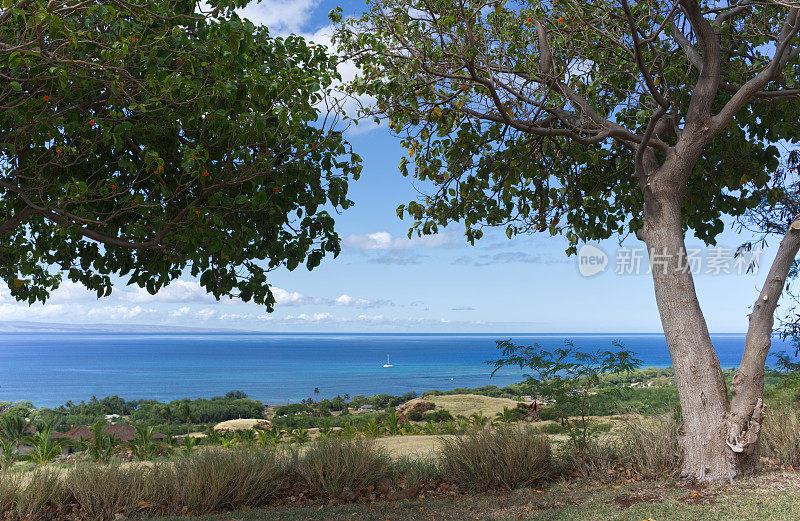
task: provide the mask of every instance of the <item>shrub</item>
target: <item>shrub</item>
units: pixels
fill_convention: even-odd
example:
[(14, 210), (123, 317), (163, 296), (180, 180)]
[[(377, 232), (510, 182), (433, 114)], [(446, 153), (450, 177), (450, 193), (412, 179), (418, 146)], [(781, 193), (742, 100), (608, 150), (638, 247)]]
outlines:
[(53, 510), (71, 500), (70, 495), (62, 483), (58, 471), (45, 468), (38, 468), (32, 472), (23, 474), (16, 474), (4, 473), (0, 474), (0, 517), (18, 520), (37, 518), (48, 519)]
[(682, 462), (682, 452), (679, 447), (677, 435), (678, 426), (674, 414), (662, 414), (648, 417), (628, 417), (622, 423), (616, 437), (618, 452), (623, 463), (643, 478), (652, 479), (675, 476), (679, 472)]
[(350, 439), (334, 438), (328, 438), (315, 441), (298, 459), (296, 470), (299, 476), (314, 493), (321, 496), (332, 497), (339, 496), (346, 489), (357, 492), (367, 486), (375, 484), (380, 477), (387, 477), (390, 470), (390, 460), (385, 451), (377, 448), (371, 440), (363, 438)]
[(787, 401), (781, 401), (766, 409), (766, 413), (761, 433), (762, 437), (762, 455), (779, 460), (781, 464), (789, 466), (800, 466), (800, 412)]
[(433, 481), (442, 478), (442, 474), (440, 466), (435, 457), (421, 458), (413, 458), (406, 456), (395, 459), (392, 463), (391, 469), (393, 476), (393, 480), (399, 487), (406, 488)]
[(152, 515), (161, 507), (171, 507), (175, 510), (173, 490), (174, 484), (170, 478), (169, 473), (161, 467), (153, 467), (141, 466), (124, 468), (117, 464), (107, 465), (84, 464), (77, 467), (69, 473), (64, 484), (75, 500), (92, 519), (113, 519), (117, 513), (129, 516), (133, 514)]
[(212, 511), (238, 508), (265, 504), (281, 495), (286, 489), (289, 483), (288, 474), (281, 464), (274, 450), (236, 448), (232, 450), (207, 450), (176, 461), (172, 469), (176, 503), (196, 513), (207, 513)]
[(419, 401), (402, 413), (401, 418), (402, 419), (410, 421), (425, 421), (425, 412), (435, 409), (435, 403), (424, 401)]
[(455, 419), (450, 412), (444, 409), (441, 409), (427, 413), (424, 417), (425, 420), (435, 422), (437, 423), (451, 421)]
[(493, 429), (474, 430), (462, 437), (444, 439), (441, 450), (443, 470), (444, 475), (466, 488), (479, 491), (501, 488), (513, 489), (523, 486), (530, 486), (549, 477), (552, 471), (551, 448), (547, 438), (531, 429), (504, 425)]

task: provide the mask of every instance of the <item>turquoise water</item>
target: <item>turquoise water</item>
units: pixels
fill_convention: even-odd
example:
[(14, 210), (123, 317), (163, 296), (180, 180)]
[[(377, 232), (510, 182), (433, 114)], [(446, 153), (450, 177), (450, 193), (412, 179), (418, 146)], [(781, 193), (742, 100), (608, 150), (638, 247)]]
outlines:
[[(498, 357), (495, 340), (508, 339), (527, 345), (537, 343), (550, 348), (562, 345), (565, 338), (571, 338), (578, 347), (588, 349), (612, 349), (612, 340), (620, 340), (650, 367), (671, 366), (663, 336), (626, 334), (612, 335), (559, 334), (537, 335), (494, 334), (467, 335), (449, 334), (237, 334), (25, 333), (3, 333), (0, 339), (0, 400), (29, 400), (39, 406), (55, 406), (70, 400), (76, 401), (116, 394), (129, 399), (153, 399), (164, 400), (217, 396), (231, 390), (241, 390), (269, 404), (293, 402), (309, 397), (386, 393), (397, 394), (413, 391), (494, 385), (502, 386), (521, 380), (521, 372), (509, 370), (490, 377), (491, 368), (483, 362)], [(714, 340), (723, 368), (737, 366), (743, 349), (744, 335), (714, 335)], [(776, 341), (773, 350), (791, 350), (788, 346)], [(388, 353), (393, 367), (383, 368)], [(313, 395), (314, 388), (320, 388), (321, 395)]]

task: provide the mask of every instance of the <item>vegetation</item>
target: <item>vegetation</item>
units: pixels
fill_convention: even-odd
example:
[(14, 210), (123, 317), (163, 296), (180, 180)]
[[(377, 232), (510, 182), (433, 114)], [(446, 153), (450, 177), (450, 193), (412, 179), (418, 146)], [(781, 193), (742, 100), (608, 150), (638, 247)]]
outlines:
[[(363, 15), (345, 18), (339, 9), (331, 13), (338, 48), (363, 72), (348, 85), (354, 94), (376, 98), (363, 112), (364, 117), (386, 122), (409, 153), (400, 159), (400, 173), (414, 178), (424, 196), (397, 208), (398, 217), (411, 219), (409, 234), (434, 234), (449, 224), (464, 225), (469, 243), (481, 238), (487, 225), (504, 228), (508, 237), (530, 233), (564, 234), (571, 255), (585, 242), (634, 235), (653, 257), (650, 275), (676, 377), (681, 408), (684, 475), (703, 481), (723, 480), (757, 471), (760, 424), (763, 417), (763, 377), (776, 307), (800, 247), (800, 220), (797, 213), (797, 153), (781, 168), (779, 141), (797, 142), (796, 88), (800, 50), (799, 6), (794, 2), (718, 2), (703, 0), (633, 2), (605, 0), (588, 3), (567, 0), (494, 3), (467, 1), (454, 10), (449, 3), (412, 0), (371, 0)], [(764, 286), (753, 298), (745, 352), (729, 394), (699, 301), (686, 253), (687, 233), (712, 245), (725, 228), (724, 217), (754, 215), (757, 230), (782, 238)]]
[(552, 477), (551, 446), (546, 436), (512, 426), (502, 426), (492, 429), (484, 429), (474, 430), (465, 436), (445, 440), (442, 450), (442, 460), (443, 472), (455, 482), (467, 489), (482, 491), (503, 488), (509, 490), (524, 486), (532, 486)]
[(99, 298), (111, 294), (113, 274), (154, 294), (184, 273), (191, 273), (211, 295), (256, 302), (271, 310), (275, 301), (267, 281), (268, 272), (282, 266), (292, 270), (302, 263), (311, 270), (326, 256), (341, 251), (331, 213), (348, 208), (348, 180), (359, 177), (360, 161), (334, 124), (340, 119), (321, 116), (322, 97), (338, 77), (335, 58), (299, 37), (271, 38), (268, 30), (241, 19), (232, 11), (247, 1), (158, 0), (141, 5), (114, 0), (100, 4), (55, 4), (39, 0), (9, 4), (0, 17), (0, 62), (4, 72), (0, 95), (0, 274), (15, 299), (43, 303), (65, 277), (96, 292)]
[(387, 477), (391, 466), (387, 455), (375, 447), (369, 439), (361, 438), (340, 440), (329, 438), (317, 442), (302, 454), (297, 463), (297, 473), (311, 491), (319, 495), (330, 498), (340, 497), (346, 491), (356, 493), (368, 486), (373, 485), (382, 477)]
[[(525, 384), (530, 387), (531, 394), (552, 403), (552, 407), (558, 412), (560, 422), (566, 428), (575, 449), (582, 454), (590, 454), (589, 447), (593, 433), (589, 418), (594, 400), (603, 392), (608, 392), (609, 387), (600, 387), (601, 376), (631, 371), (642, 363), (619, 343), (616, 351), (581, 352), (568, 340), (563, 348), (547, 351), (539, 345), (529, 346), (520, 346), (508, 341), (498, 341), (497, 346), (502, 352), (502, 357), (491, 363), (495, 368), (493, 373), (504, 367), (513, 366), (529, 371)], [(501, 420), (506, 422), (513, 421), (513, 412), (507, 409), (501, 413)], [(577, 411), (577, 418), (572, 417)]]

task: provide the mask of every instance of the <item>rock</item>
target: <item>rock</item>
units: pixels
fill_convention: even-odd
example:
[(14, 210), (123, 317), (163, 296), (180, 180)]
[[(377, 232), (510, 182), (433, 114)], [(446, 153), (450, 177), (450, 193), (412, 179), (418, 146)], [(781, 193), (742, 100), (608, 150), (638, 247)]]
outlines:
[(389, 498), (393, 500), (411, 499), (416, 497), (420, 494), (422, 490), (422, 486), (416, 486), (401, 490), (389, 494)]
[(392, 490), (392, 481), (387, 478), (381, 478), (376, 482), (374, 489), (377, 494), (381, 495), (385, 495), (389, 494)]
[(346, 502), (352, 502), (358, 499), (359, 495), (358, 492), (348, 489), (350, 488), (346, 488), (339, 494), (339, 498)]

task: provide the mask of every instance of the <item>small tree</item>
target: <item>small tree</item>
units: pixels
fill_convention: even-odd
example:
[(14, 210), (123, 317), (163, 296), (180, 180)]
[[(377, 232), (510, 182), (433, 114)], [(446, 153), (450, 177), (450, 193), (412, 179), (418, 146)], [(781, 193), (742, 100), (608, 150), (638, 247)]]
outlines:
[(191, 431), (191, 423), (193, 416), (192, 411), (191, 402), (187, 400), (183, 400), (179, 406), (179, 410), (186, 423), (187, 427), (187, 437)]
[(52, 439), (53, 430), (52, 428), (53, 420), (45, 424), (36, 425), (36, 430), (31, 436), (27, 436), (22, 440), (24, 444), (28, 446), (29, 450), (23, 457), (27, 460), (39, 465), (43, 466), (62, 454), (64, 442), (62, 439)]
[[(558, 412), (562, 424), (566, 427), (572, 442), (577, 450), (584, 455), (592, 455), (589, 444), (594, 433), (589, 420), (592, 402), (602, 394), (599, 387), (601, 375), (631, 371), (640, 365), (641, 361), (635, 358), (633, 353), (624, 349), (621, 344), (615, 343), (617, 350), (585, 352), (577, 349), (571, 341), (567, 340), (563, 348), (558, 348), (552, 351), (545, 350), (538, 343), (531, 346), (520, 346), (509, 341), (497, 341), (497, 348), (502, 351), (502, 357), (490, 363), (495, 366), (492, 376), (503, 367), (512, 366), (531, 371), (526, 377), (526, 384), (534, 395), (552, 403)], [(513, 411), (504, 408), (501, 420), (508, 423)]]
[(92, 459), (99, 463), (107, 463), (114, 454), (118, 445), (118, 440), (112, 435), (105, 432), (106, 423), (103, 419), (92, 425), (92, 429), (93, 439), (87, 445), (87, 449)]

